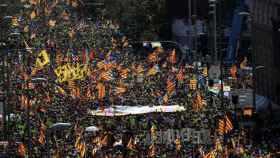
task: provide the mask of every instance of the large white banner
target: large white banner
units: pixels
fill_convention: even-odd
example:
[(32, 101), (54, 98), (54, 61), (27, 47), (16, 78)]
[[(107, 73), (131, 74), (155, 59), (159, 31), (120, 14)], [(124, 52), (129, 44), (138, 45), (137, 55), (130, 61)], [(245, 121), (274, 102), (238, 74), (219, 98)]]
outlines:
[(91, 115), (96, 116), (119, 116), (132, 115), (136, 115), (150, 113), (168, 113), (177, 112), (181, 112), (186, 110), (183, 106), (175, 105), (171, 105), (167, 106), (117, 106), (109, 107), (104, 109), (90, 110), (88, 111)]

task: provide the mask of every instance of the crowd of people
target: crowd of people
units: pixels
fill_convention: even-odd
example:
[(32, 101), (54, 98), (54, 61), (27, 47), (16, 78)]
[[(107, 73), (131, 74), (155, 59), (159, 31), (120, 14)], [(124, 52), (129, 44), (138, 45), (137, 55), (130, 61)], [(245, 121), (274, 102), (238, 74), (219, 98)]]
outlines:
[[(266, 156), (272, 153), (276, 153), (278, 148), (277, 143), (264, 142), (259, 145), (253, 144), (248, 137), (247, 131), (243, 136), (239, 127), (231, 116), (233, 112), (233, 106), (230, 100), (222, 95), (213, 93), (207, 89), (213, 85), (209, 83), (208, 73), (209, 63), (203, 61), (187, 62), (180, 51), (175, 48), (163, 49), (160, 44), (144, 43), (142, 51), (136, 50), (130, 42), (128, 37), (122, 35), (118, 26), (107, 20), (99, 19), (95, 22), (88, 22), (84, 20), (77, 25), (72, 26), (70, 13), (63, 10), (62, 18), (63, 22), (56, 24), (59, 20), (51, 16), (47, 24), (49, 36), (39, 32), (40, 27), (32, 28), (34, 23), (39, 23), (40, 19), (40, 2), (30, 1), (35, 10), (28, 13), (31, 25), (25, 24), (27, 28), (13, 21), (13, 27), (20, 27), (30, 39), (23, 42), (26, 54), (16, 52), (11, 61), (11, 69), (9, 69), (11, 84), (9, 101), (13, 115), (9, 115), (8, 130), (14, 132), (6, 134), (9, 141), (6, 151), (10, 157), (18, 155), (24, 157), (29, 154), (29, 157), (45, 157), (49, 155), (53, 157), (103, 157), (107, 158), (120, 157), (163, 157), (223, 157), (250, 157)], [(107, 107), (114, 107), (115, 105), (138, 106), (180, 105), (187, 111), (172, 113), (153, 113), (137, 115), (117, 116), (110, 117), (90, 115), (89, 110), (101, 110)], [(180, 135), (176, 135), (167, 143), (158, 143), (161, 136), (157, 133), (182, 129), (191, 129), (195, 131), (206, 130), (205, 136), (209, 136), (206, 143), (201, 143), (194, 142), (194, 133), (187, 140)], [(231, 132), (224, 135), (217, 134), (218, 119), (226, 115), (230, 117), (235, 127)], [(66, 24), (69, 41), (58, 41), (62, 35), (54, 31)], [(52, 14), (58, 4), (65, 1), (57, 1), (47, 6), (46, 14)], [(58, 123), (70, 123), (71, 127), (52, 129), (52, 125)], [(78, 5), (77, 1), (67, 1), (74, 9)], [(89, 126), (95, 126), (97, 130), (91, 131), (85, 130)], [(93, 36), (97, 40), (79, 42)], [(33, 43), (33, 47), (40, 47), (40, 49), (30, 49), (29, 43)]]

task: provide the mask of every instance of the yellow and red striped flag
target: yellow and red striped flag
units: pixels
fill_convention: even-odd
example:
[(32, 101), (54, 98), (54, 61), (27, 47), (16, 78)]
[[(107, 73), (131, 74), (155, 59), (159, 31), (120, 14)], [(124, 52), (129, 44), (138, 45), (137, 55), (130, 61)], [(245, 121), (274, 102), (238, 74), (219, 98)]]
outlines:
[(197, 80), (195, 79), (191, 79), (189, 82), (189, 86), (190, 90), (196, 90), (197, 88)]
[(217, 129), (219, 134), (222, 135), (225, 133), (225, 123), (224, 119), (219, 119), (218, 122), (218, 129)]
[(185, 78), (184, 74), (184, 70), (183, 67), (181, 67), (177, 75), (176, 76), (177, 80), (181, 82), (184, 81), (184, 76)]
[(100, 75), (100, 79), (105, 81), (109, 81), (113, 79), (111, 71), (102, 71)]
[(44, 145), (45, 143), (45, 133), (47, 128), (45, 124), (43, 123), (41, 123), (39, 130), (39, 139), (38, 140), (40, 144)]
[(98, 99), (102, 100), (105, 96), (105, 85), (104, 87), (103, 83), (98, 83), (96, 87), (96, 88), (98, 91)]
[(175, 82), (169, 79), (168, 79), (166, 83), (167, 85), (166, 89), (167, 87), (167, 92), (168, 94), (172, 94), (175, 90), (175, 86), (176, 86)]
[(201, 95), (198, 91), (194, 99), (193, 103), (193, 107), (195, 111), (199, 111), (203, 106), (203, 100)]
[(232, 130), (233, 128), (233, 126), (229, 118), (226, 116), (225, 118), (221, 119), (219, 119), (218, 126), (218, 133), (221, 135), (226, 134)]
[(226, 123), (226, 133), (230, 132), (233, 128), (233, 125), (231, 121), (228, 117), (228, 116), (225, 117)]
[(215, 154), (215, 150), (210, 151), (207, 155), (206, 153), (205, 157), (204, 155), (203, 158), (215, 158), (216, 157)]

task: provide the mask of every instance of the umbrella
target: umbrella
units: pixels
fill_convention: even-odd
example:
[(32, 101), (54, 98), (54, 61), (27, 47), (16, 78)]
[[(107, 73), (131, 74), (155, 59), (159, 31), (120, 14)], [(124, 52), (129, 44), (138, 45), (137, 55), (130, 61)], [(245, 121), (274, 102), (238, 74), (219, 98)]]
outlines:
[(86, 127), (85, 131), (88, 132), (95, 132), (100, 130), (98, 127), (94, 126), (88, 126), (90, 127)]
[(55, 130), (67, 128), (71, 127), (71, 123), (57, 123), (53, 124), (51, 127), (50, 125), (50, 129), (54, 129)]

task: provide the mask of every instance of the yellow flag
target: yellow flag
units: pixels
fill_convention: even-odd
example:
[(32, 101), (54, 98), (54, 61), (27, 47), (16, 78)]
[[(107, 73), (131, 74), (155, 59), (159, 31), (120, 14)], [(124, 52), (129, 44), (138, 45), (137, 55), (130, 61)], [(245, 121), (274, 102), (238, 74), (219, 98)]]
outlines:
[(50, 61), (49, 58), (48, 54), (46, 50), (42, 50), (39, 54), (36, 60), (36, 67), (38, 68), (42, 68), (46, 65), (49, 64)]

